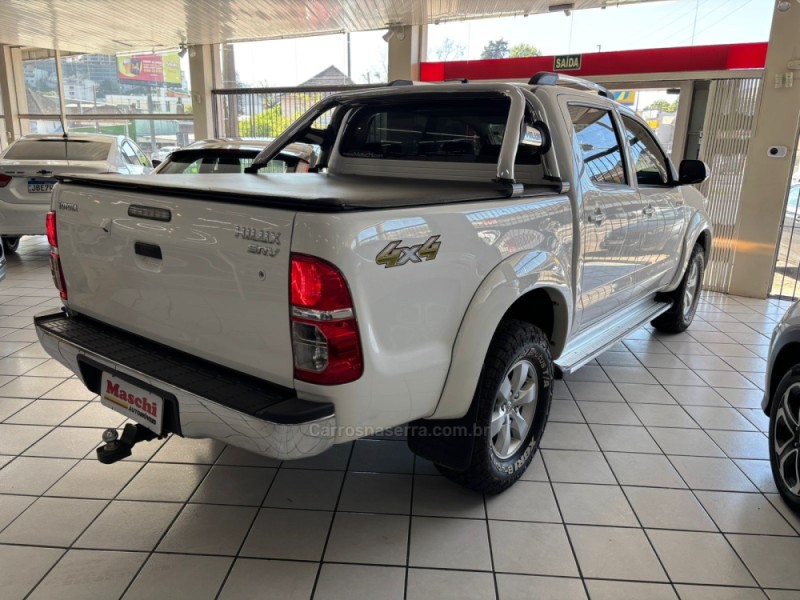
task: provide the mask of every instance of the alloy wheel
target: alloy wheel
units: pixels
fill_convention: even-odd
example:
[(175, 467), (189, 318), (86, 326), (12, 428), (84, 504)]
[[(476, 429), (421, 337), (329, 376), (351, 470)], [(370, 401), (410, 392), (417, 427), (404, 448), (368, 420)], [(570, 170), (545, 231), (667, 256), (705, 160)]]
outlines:
[(491, 435), (493, 451), (498, 459), (506, 460), (517, 452), (524, 442), (533, 423), (538, 401), (538, 378), (536, 369), (528, 359), (521, 359), (511, 367), (502, 381), (496, 394), (491, 417)]

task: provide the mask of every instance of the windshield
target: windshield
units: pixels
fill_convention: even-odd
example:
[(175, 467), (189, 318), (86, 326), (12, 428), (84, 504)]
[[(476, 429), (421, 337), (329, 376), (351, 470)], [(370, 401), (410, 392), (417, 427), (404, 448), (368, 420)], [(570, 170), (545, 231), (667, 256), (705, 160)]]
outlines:
[(62, 160), (85, 161), (106, 161), (111, 148), (111, 142), (90, 141), (70, 139), (66, 141), (62, 139), (43, 139), (41, 140), (19, 140), (9, 148), (3, 158), (11, 160)]

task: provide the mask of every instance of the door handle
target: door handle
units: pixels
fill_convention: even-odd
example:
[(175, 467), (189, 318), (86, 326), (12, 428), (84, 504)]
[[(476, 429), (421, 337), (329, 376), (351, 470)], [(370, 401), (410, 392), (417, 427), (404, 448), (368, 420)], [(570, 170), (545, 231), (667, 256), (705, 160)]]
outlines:
[(598, 226), (602, 224), (605, 220), (605, 216), (601, 210), (597, 209), (595, 213), (588, 215), (588, 221)]
[(648, 217), (653, 216), (655, 212), (655, 209), (650, 205), (649, 205), (642, 210), (643, 214)]
[(140, 242), (136, 241), (134, 247), (135, 253), (141, 256), (155, 259), (162, 260), (162, 253), (161, 248), (157, 245)]

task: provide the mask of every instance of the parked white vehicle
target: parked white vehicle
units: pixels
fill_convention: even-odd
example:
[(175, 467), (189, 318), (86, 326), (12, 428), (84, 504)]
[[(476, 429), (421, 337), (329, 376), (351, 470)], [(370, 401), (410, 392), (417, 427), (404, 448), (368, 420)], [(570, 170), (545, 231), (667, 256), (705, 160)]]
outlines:
[[(110, 463), (128, 454), (133, 443), (172, 432), (187, 437), (209, 437), (281, 460), (305, 457), (385, 428), (407, 424), (410, 448), (435, 463), (447, 477), (488, 493), (503, 491), (523, 474), (539, 446), (549, 411), (554, 377), (577, 369), (631, 331), (651, 321), (660, 331), (684, 331), (694, 316), (712, 236), (701, 196), (692, 185), (708, 176), (704, 163), (685, 160), (678, 174), (645, 123), (630, 110), (613, 102), (602, 87), (571, 79), (592, 92), (558, 85), (564, 78), (542, 73), (525, 85), (491, 83), (395, 87), (331, 96), (298, 120), (254, 161), (249, 174), (137, 177), (70, 176), (56, 187), (49, 223), (54, 275), (66, 309), (37, 316), (36, 329), (46, 351), (73, 371), (109, 406), (140, 424), (127, 426), (120, 440), (111, 429), (97, 457)], [(290, 143), (320, 145), (319, 173), (255, 174)]]
[[(154, 174), (219, 174), (242, 173), (253, 161), (274, 139), (244, 139), (218, 138), (198, 141), (173, 152), (155, 167)], [(260, 170), (261, 173), (280, 173), (285, 172), (302, 173), (314, 168), (318, 158), (318, 147), (308, 144), (295, 143), (286, 147), (271, 161)]]
[(151, 171), (151, 164), (132, 139), (121, 136), (74, 133), (66, 136), (58, 134), (42, 135), (27, 135), (18, 139), (0, 154), (0, 234), (5, 251), (9, 254), (17, 251), (20, 235), (43, 235), (45, 231), (45, 218), (50, 206), (51, 195), (56, 176), (66, 173), (102, 173), (143, 174)]

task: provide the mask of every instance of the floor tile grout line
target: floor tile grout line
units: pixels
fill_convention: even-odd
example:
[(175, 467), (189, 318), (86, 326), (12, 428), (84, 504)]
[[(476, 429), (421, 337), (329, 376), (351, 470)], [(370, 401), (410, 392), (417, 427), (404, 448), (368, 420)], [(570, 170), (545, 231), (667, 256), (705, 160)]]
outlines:
[[(180, 508), (175, 514), (163, 531), (153, 546), (151, 550), (147, 551), (147, 556), (133, 575), (119, 596), (120, 600), (125, 595), (136, 580), (171, 529), (183, 513), (189, 503), (189, 501), (209, 475), (211, 471), (211, 466), (196, 485)], [(174, 434), (170, 434), (162, 444), (134, 475), (119, 491), (114, 500), (126, 489), (139, 473), (141, 473), (152, 460), (166, 445), (173, 437), (179, 437)], [(224, 449), (220, 450), (220, 456)]]
[[(332, 510), (331, 519), (318, 563), (318, 567), (313, 584), (310, 597), (312, 600), (316, 593), (323, 564), (325, 563), (325, 556), (332, 532), (338, 511), (339, 506), (346, 482), (347, 475), (355, 450), (356, 444), (353, 442), (350, 447), (346, 464), (336, 501)], [(411, 541), (407, 539), (407, 544)]]
[(572, 538), (564, 518), (563, 512), (552, 480), (543, 454), (541, 454), (541, 447), (539, 450), (548, 484), (558, 511), (561, 522), (560, 524), (567, 539), (578, 574), (583, 588), (587, 598), (590, 598), (589, 590), (583, 572)]
[[(648, 543), (674, 593), (679, 597), (678, 593), (672, 578), (665, 565), (661, 557), (658, 553), (652, 541), (647, 534), (641, 522), (641, 519), (631, 503), (625, 490), (620, 482), (616, 473), (605, 455), (605, 452), (600, 445), (593, 430), (589, 430), (605, 460), (614, 479), (635, 519), (639, 526), (636, 530), (641, 531)], [(587, 596), (588, 594), (588, 588), (587, 586)]]
[(414, 496), (416, 479), (417, 475), (416, 470), (417, 456), (412, 454), (411, 479), (411, 487), (409, 503), (407, 539), (406, 555), (404, 575), (403, 600), (407, 600), (408, 590), (408, 585), (410, 565), (410, 559), (412, 532), (412, 524), (414, 513)]

